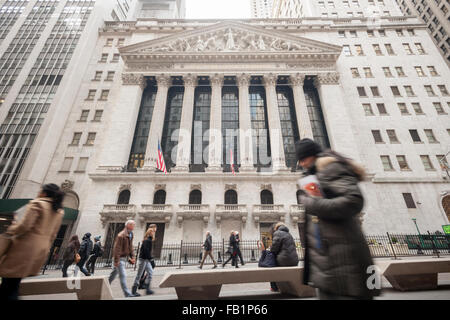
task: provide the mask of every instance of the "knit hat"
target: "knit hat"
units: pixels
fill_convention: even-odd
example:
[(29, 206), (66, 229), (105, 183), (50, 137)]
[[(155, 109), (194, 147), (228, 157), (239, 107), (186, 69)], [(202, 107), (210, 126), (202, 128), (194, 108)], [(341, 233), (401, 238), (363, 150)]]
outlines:
[(94, 240), (99, 241), (100, 241), (101, 236), (96, 236), (94, 239)]
[(296, 150), (297, 160), (302, 160), (306, 158), (311, 156), (315, 156), (320, 153), (322, 152), (322, 147), (311, 139), (306, 138), (295, 143)]

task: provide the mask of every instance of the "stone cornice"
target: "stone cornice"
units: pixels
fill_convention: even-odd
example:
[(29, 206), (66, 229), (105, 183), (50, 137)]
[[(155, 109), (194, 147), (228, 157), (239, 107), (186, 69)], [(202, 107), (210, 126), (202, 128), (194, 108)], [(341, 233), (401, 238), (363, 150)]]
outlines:
[(315, 86), (317, 87), (321, 85), (332, 85), (339, 84), (339, 80), (340, 78), (339, 73), (335, 72), (331, 72), (327, 73), (319, 73), (314, 81)]
[(122, 84), (125, 85), (137, 85), (141, 87), (143, 90), (146, 86), (146, 81), (143, 75), (142, 74), (132, 73), (123, 73), (122, 76)]

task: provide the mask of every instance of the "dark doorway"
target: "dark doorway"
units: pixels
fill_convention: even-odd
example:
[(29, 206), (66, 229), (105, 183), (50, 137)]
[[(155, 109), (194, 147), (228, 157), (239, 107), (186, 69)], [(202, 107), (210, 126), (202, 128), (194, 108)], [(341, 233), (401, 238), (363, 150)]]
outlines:
[(117, 204), (129, 204), (131, 194), (129, 190), (123, 190), (119, 195), (118, 199)]
[(155, 258), (159, 259), (161, 256), (162, 249), (164, 241), (165, 225), (165, 223), (157, 223), (149, 222), (148, 224), (147, 222), (146, 231), (152, 223), (157, 225), (157, 231), (155, 236), (156, 240), (153, 243), (152, 252), (152, 256)]
[(202, 194), (200, 190), (194, 190), (190, 193), (189, 198), (189, 204), (201, 204), (202, 202)]
[(158, 190), (154, 195), (153, 204), (165, 204), (166, 200), (166, 191), (162, 190)]
[(271, 191), (267, 190), (263, 190), (261, 193), (261, 204), (273, 204), (273, 195)]
[(234, 190), (227, 190), (225, 194), (225, 204), (238, 204), (238, 199), (237, 192)]

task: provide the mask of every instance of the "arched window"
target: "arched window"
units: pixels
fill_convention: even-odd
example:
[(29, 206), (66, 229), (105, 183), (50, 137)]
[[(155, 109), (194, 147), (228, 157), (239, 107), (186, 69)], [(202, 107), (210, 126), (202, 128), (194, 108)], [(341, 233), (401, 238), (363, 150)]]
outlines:
[(225, 204), (238, 204), (238, 199), (237, 192), (234, 190), (229, 190), (225, 192)]
[(120, 192), (118, 199), (117, 204), (129, 204), (131, 194), (129, 190), (122, 190), (124, 191)]
[(166, 198), (166, 192), (163, 190), (158, 190), (154, 195), (153, 204), (165, 204)]
[(273, 204), (273, 195), (271, 191), (267, 190), (263, 190), (261, 193), (261, 204)]
[(192, 190), (189, 196), (189, 204), (201, 204), (202, 202), (202, 194), (200, 190)]

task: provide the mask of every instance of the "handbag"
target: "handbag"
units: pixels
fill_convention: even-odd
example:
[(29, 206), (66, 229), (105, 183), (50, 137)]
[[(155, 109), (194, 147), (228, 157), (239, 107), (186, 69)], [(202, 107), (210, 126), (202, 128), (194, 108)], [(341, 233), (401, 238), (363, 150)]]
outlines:
[(78, 264), (81, 260), (81, 256), (77, 253), (76, 252), (75, 259), (75, 263)]
[(275, 254), (267, 250), (264, 250), (263, 252), (262, 250), (262, 254), (258, 263), (259, 268), (260, 267), (267, 268), (276, 267), (277, 265)]
[(0, 258), (2, 258), (8, 251), (11, 246), (13, 236), (6, 234), (0, 234)]
[(156, 265), (154, 259), (151, 259), (150, 262), (153, 270), (154, 268), (155, 270)]
[(137, 288), (142, 289), (146, 289), (147, 287), (145, 283), (146, 280), (148, 276), (147, 272), (144, 272), (141, 277), (139, 281), (139, 287)]

